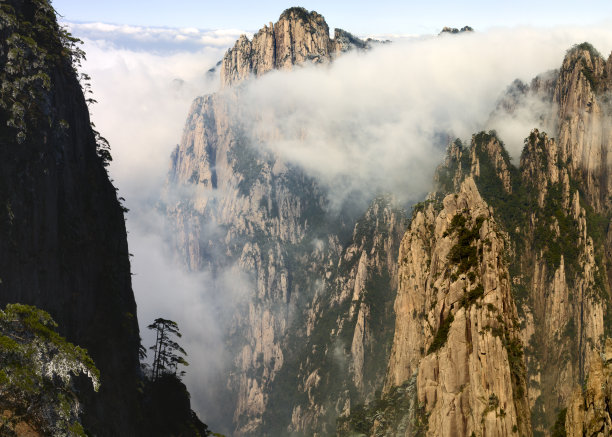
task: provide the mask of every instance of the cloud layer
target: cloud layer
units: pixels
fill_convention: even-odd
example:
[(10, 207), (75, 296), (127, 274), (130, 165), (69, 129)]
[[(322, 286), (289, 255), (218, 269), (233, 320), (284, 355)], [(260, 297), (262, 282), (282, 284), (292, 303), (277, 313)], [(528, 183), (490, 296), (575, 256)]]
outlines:
[(204, 50), (226, 49), (232, 45), (241, 34), (246, 32), (237, 29), (215, 30), (205, 30), (194, 28), (184, 28), (148, 27), (99, 23), (89, 23), (65, 22), (64, 25), (74, 34), (83, 39), (94, 41), (113, 48), (162, 54), (185, 52), (200, 52)]
[(517, 77), (527, 82), (538, 74), (559, 66), (567, 49), (579, 42), (590, 40), (606, 54), (612, 46), (612, 32), (593, 29), (553, 29), (543, 30), (524, 28), (520, 29), (502, 29), (489, 32), (398, 41), (378, 48), (367, 54), (354, 53), (343, 56), (329, 66), (299, 68), (293, 72), (278, 71), (253, 81), (244, 88), (244, 123), (252, 123), (256, 136), (268, 139), (263, 145), (289, 161), (301, 166), (325, 183), (339, 200), (347, 191), (356, 190), (369, 197), (380, 191), (391, 191), (402, 200), (413, 200), (428, 192), (434, 167), (440, 162), (449, 138), (459, 137), (469, 142), (472, 134), (489, 127), (498, 127), (507, 140), (512, 156), (518, 158), (525, 138), (533, 127), (539, 127), (537, 113), (542, 110), (535, 102), (511, 119), (498, 117), (493, 125), (486, 124), (491, 112), (509, 84)]

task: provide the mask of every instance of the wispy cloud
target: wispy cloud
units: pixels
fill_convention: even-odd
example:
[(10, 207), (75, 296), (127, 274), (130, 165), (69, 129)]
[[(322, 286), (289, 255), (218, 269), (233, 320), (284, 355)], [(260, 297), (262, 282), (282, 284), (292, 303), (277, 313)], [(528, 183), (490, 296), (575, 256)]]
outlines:
[(105, 23), (90, 23), (64, 22), (63, 24), (74, 34), (81, 38), (118, 49), (123, 49), (135, 51), (144, 51), (161, 54), (166, 53), (189, 52), (198, 52), (208, 49), (225, 49), (231, 46), (240, 35), (247, 32), (236, 29), (212, 30), (205, 30), (194, 28), (181, 28), (147, 27), (128, 25), (121, 25)]

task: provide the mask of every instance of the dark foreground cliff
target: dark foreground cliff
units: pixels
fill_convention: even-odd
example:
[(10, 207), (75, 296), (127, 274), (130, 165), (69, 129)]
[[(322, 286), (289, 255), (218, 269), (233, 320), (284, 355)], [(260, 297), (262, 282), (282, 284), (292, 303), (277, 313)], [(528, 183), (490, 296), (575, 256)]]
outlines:
[[(132, 287), (124, 211), (106, 171), (111, 159), (109, 144), (93, 129), (85, 96), (89, 93), (88, 76), (78, 71), (84, 56), (79, 41), (58, 25), (55, 11), (47, 0), (10, 0), (0, 4), (0, 306), (8, 305), (1, 318), (3, 323), (0, 341), (0, 435), (21, 435), (26, 431), (36, 435), (144, 436), (205, 436), (211, 433), (191, 409), (190, 394), (176, 375), (163, 373), (155, 379), (141, 370), (139, 329)], [(93, 376), (94, 385), (78, 372)], [(25, 327), (17, 330), (20, 319)], [(75, 383), (69, 382), (72, 371)]]
[(131, 278), (123, 211), (105, 169), (104, 150), (100, 148), (90, 123), (88, 109), (73, 64), (80, 57), (72, 40), (58, 27), (53, 9), (46, 0), (11, 0), (0, 3), (0, 306), (14, 302), (34, 305), (47, 311), (59, 325), (58, 330), (71, 342), (87, 349), (100, 371), (101, 386), (98, 394), (84, 384), (79, 395), (84, 409), (83, 424), (92, 435), (135, 435), (135, 424), (138, 416), (137, 385), (139, 374), (139, 334)]

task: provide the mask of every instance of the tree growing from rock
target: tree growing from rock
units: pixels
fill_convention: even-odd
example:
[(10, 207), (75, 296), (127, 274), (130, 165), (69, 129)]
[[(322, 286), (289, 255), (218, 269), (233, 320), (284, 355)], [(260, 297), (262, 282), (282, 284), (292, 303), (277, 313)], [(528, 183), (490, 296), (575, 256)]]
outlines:
[(171, 320), (158, 318), (147, 328), (156, 331), (156, 343), (149, 348), (154, 351), (154, 355), (152, 369), (152, 379), (156, 380), (162, 375), (166, 373), (172, 373), (177, 376), (179, 373), (181, 376), (185, 373), (180, 371), (177, 375), (179, 365), (188, 366), (188, 362), (184, 358), (187, 354), (185, 350), (173, 339), (182, 337), (177, 323)]

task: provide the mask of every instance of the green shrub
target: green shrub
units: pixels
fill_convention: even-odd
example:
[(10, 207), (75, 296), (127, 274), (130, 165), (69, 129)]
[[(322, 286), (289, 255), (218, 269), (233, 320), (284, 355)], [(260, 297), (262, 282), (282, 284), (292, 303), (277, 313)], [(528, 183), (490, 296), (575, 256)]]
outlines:
[(551, 429), (551, 437), (566, 437), (567, 435), (565, 427), (566, 419), (567, 409), (561, 409), (557, 414), (557, 418), (555, 423)]
[(472, 290), (468, 292), (461, 298), (459, 303), (461, 307), (469, 307), (484, 295), (484, 290), (483, 285), (479, 284)]
[(4, 311), (0, 311), (0, 361), (2, 365), (0, 372), (0, 407), (13, 411), (15, 420), (26, 422), (46, 435), (86, 435), (79, 421), (79, 403), (72, 382), (72, 377), (81, 374), (90, 378), (97, 392), (99, 385), (99, 372), (85, 350), (68, 342), (54, 330), (57, 326), (49, 314), (32, 306), (17, 304), (9, 304)]
[(447, 340), (449, 331), (451, 325), (454, 320), (454, 316), (450, 312), (446, 319), (441, 323), (427, 352), (428, 355), (438, 350), (444, 346)]
[(459, 275), (466, 272), (477, 265), (478, 259), (478, 252), (477, 248), (471, 244), (479, 237), (480, 229), (484, 221), (484, 217), (478, 217), (475, 222), (474, 226), (469, 230), (466, 226), (467, 220), (463, 215), (458, 213), (454, 216), (448, 229), (449, 234), (457, 233), (458, 241), (449, 251), (448, 258), (450, 262), (459, 266), (457, 273)]

